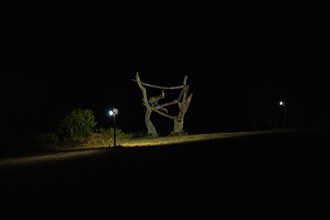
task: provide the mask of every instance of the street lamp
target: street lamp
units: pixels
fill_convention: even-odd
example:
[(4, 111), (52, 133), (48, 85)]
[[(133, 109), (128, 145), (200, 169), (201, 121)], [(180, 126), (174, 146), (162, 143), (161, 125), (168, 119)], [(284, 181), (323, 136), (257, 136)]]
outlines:
[[(109, 111), (109, 115), (112, 116), (113, 116), (114, 126), (114, 147), (116, 147), (116, 115), (118, 115), (118, 110), (119, 109), (115, 108), (114, 109)], [(110, 148), (110, 145), (109, 146)]]
[(284, 112), (284, 127), (286, 130), (286, 106), (284, 102), (282, 101), (280, 101), (279, 104), (281, 106), (283, 106)]

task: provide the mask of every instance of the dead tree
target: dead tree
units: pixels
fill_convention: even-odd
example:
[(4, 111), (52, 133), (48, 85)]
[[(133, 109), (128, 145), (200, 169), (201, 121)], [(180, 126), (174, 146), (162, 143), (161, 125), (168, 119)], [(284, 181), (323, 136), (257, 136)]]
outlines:
[[(153, 111), (161, 115), (174, 121), (173, 130), (170, 134), (181, 134), (184, 132), (183, 129), (184, 117), (188, 109), (190, 102), (192, 98), (192, 94), (188, 95), (188, 90), (189, 86), (186, 84), (188, 76), (184, 76), (183, 85), (177, 86), (168, 87), (145, 83), (140, 80), (138, 73), (136, 73), (136, 79), (132, 81), (136, 81), (143, 94), (143, 103), (146, 107), (145, 122), (148, 130), (148, 134), (153, 135), (151, 136), (157, 137), (158, 135), (157, 131), (150, 119), (151, 113)], [(171, 101), (163, 104), (159, 104), (158, 101), (165, 98), (165, 90), (174, 90), (177, 89), (182, 89), (177, 99)], [(148, 99), (147, 92), (145, 87), (150, 87), (163, 90), (161, 94), (156, 96), (153, 96)], [(177, 116), (170, 115), (166, 107), (176, 104), (178, 104), (179, 111)]]
[(191, 93), (188, 97), (188, 91), (189, 87), (186, 83), (187, 79), (187, 76), (185, 76), (183, 83), (183, 88), (177, 100), (178, 100), (178, 105), (179, 111), (177, 116), (175, 120), (174, 119), (174, 124), (172, 134), (181, 134), (184, 132), (183, 129), (184, 117), (187, 111), (190, 104), (192, 98), (192, 94)]
[(158, 137), (158, 134), (156, 129), (150, 119), (150, 118), (152, 111), (151, 106), (150, 108), (149, 102), (147, 97), (147, 93), (145, 87), (143, 86), (139, 76), (137, 72), (136, 77), (136, 81), (143, 94), (143, 105), (145, 105), (146, 109), (145, 118), (145, 122), (148, 132), (148, 134), (154, 137)]

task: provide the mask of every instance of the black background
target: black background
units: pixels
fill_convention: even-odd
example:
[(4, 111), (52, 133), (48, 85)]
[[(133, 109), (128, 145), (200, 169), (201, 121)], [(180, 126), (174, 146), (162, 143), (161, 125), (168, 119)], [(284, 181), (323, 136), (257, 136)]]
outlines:
[[(144, 130), (144, 107), (141, 101), (141, 92), (136, 83), (132, 81), (138, 71), (142, 80), (149, 83), (168, 86), (181, 84), (184, 76), (188, 74), (188, 82), (193, 98), (185, 119), (185, 130), (191, 133), (271, 129), (283, 127), (283, 109), (278, 104), (281, 99), (286, 103), (287, 119), (288, 126), (292, 128), (329, 126), (328, 82), (326, 76), (328, 69), (326, 57), (328, 45), (322, 12), (306, 6), (288, 6), (280, 5), (256, 7), (252, 5), (187, 6), (155, 5), (144, 10), (135, 10), (134, 5), (125, 7), (112, 5), (108, 10), (80, 10), (74, 7), (63, 7), (59, 11), (46, 6), (41, 10), (24, 10), (23, 6), (4, 15), (2, 44), (1, 89), (1, 111), (2, 119), (1, 128), (3, 132), (30, 132), (53, 131), (65, 113), (77, 108), (88, 108), (94, 111), (99, 127), (112, 127), (112, 120), (107, 114), (109, 109), (115, 107), (119, 108), (118, 126), (125, 131)], [(172, 122), (154, 114), (157, 129), (165, 133), (170, 132)]]

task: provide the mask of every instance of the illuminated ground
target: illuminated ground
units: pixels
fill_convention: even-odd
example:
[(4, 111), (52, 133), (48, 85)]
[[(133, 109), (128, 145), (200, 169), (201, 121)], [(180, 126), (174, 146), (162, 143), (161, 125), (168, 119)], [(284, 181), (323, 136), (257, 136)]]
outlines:
[[(41, 182), (52, 183), (52, 177), (51, 172), (60, 169), (63, 177), (55, 178), (60, 183), (62, 181), (67, 183), (71, 181), (76, 182), (84, 181), (84, 175), (89, 176), (94, 174), (105, 180), (108, 178), (101, 175), (103, 171), (115, 172), (122, 169), (129, 173), (138, 168), (151, 172), (155, 167), (175, 173), (180, 169), (185, 168), (187, 173), (196, 171), (193, 169), (206, 168), (213, 170), (222, 165), (226, 166), (230, 170), (238, 168), (250, 167), (256, 170), (264, 169), (265, 166), (272, 169), (277, 167), (280, 169), (287, 165), (289, 169), (293, 165), (298, 167), (304, 167), (309, 160), (315, 161), (317, 157), (324, 158), (327, 148), (325, 144), (328, 143), (327, 134), (327, 129), (323, 130), (307, 130), (282, 132), (278, 131), (274, 132), (251, 132), (215, 134), (202, 138), (197, 135), (188, 137), (184, 139), (177, 138), (173, 139), (161, 138), (157, 140), (143, 140), (132, 143), (123, 144), (124, 147), (113, 148), (106, 147), (102, 148), (39, 154), (29, 156), (21, 157), (4, 158), (0, 160), (0, 168), (3, 174), (14, 172), (22, 175), (9, 176), (8, 181), (12, 178), (19, 178), (19, 183), (34, 182), (34, 178), (23, 179), (30, 174)], [(73, 172), (72, 178), (66, 179), (65, 173), (68, 173)], [(305, 160), (304, 157), (310, 158)]]
[[(238, 137), (215, 138), (203, 141), (162, 145), (150, 147), (129, 147), (105, 148), (37, 155), (29, 157), (9, 158), (0, 160), (0, 167), (2, 188), (9, 190), (57, 190), (60, 194), (64, 192), (105, 193), (109, 196), (113, 193), (138, 193), (141, 197), (143, 192), (148, 192), (152, 191), (160, 196), (174, 196), (172, 190), (176, 190), (185, 195), (211, 196), (217, 199), (225, 200), (230, 203), (239, 200), (248, 204), (252, 198), (258, 200), (258, 207), (281, 210), (287, 207), (292, 207), (298, 205), (305, 205), (316, 201), (314, 196), (324, 193), (329, 165), (329, 142), (328, 137), (329, 129), (324, 130), (316, 130), (296, 131), (284, 133), (279, 132), (271, 133), (267, 132), (261, 135), (245, 135)], [(170, 190), (169, 194), (164, 192)]]

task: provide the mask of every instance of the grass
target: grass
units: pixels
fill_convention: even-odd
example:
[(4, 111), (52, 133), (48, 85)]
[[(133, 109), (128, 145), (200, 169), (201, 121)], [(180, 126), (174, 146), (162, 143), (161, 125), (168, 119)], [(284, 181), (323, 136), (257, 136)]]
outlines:
[[(39, 141), (40, 138), (36, 139), (31, 137), (27, 138), (25, 137), (9, 139), (10, 143), (3, 145), (8, 148), (2, 147), (0, 152), (3, 157), (14, 154), (22, 154), (40, 152), (54, 152), (87, 149), (105, 148), (113, 145), (113, 134), (105, 132), (97, 132), (91, 134), (86, 138), (81, 138), (65, 144), (56, 144), (43, 140), (49, 138), (48, 136), (42, 139), (43, 141), (41, 145)], [(155, 138), (144, 136), (135, 136), (131, 134), (117, 133), (116, 142), (118, 146), (130, 148), (133, 147), (142, 147), (166, 145), (205, 141), (218, 139), (235, 138), (250, 136), (257, 136), (270, 134), (272, 135), (280, 133), (287, 133), (296, 131), (300, 129), (288, 129), (286, 130), (267, 130), (255, 131), (233, 132), (210, 133), (176, 136), (167, 136)], [(311, 129), (301, 129), (305, 131)], [(50, 139), (55, 139), (51, 137)]]
[[(257, 131), (235, 132), (212, 133), (202, 134), (187, 135), (177, 136), (169, 136), (154, 138), (150, 137), (134, 138), (130, 138), (125, 136), (123, 137), (119, 136), (116, 140), (117, 146), (128, 147), (140, 147), (166, 145), (173, 144), (194, 142), (210, 140), (218, 139), (239, 137), (265, 134), (269, 133), (280, 132), (280, 131), (273, 130), (271, 131)], [(59, 147), (55, 149), (65, 150), (76, 149), (85, 149), (96, 148), (109, 147), (109, 145), (113, 146), (113, 137), (105, 136), (101, 134), (97, 133), (92, 133), (87, 139), (81, 140), (79, 145), (74, 147), (70, 146), (64, 147)]]

